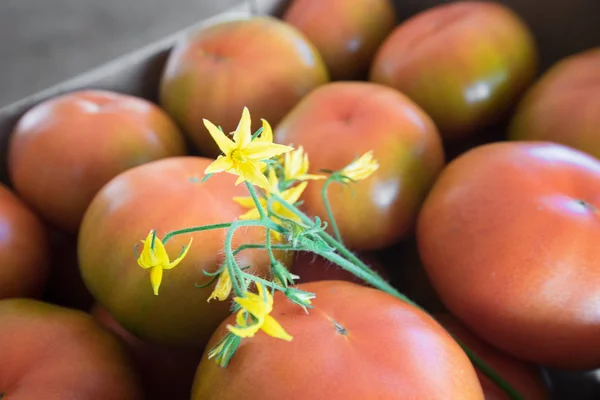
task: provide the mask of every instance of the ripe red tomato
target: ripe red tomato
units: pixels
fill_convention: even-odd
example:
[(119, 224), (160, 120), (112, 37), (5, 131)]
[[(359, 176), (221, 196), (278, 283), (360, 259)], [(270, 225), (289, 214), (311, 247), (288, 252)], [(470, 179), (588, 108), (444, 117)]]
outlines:
[[(235, 186), (236, 177), (225, 173), (217, 174), (203, 182), (203, 171), (214, 160), (192, 156), (169, 158), (152, 162), (129, 170), (112, 179), (95, 197), (86, 213), (80, 230), (78, 248), (79, 263), (84, 282), (94, 297), (126, 329), (142, 339), (168, 345), (182, 345), (203, 347), (209, 337), (229, 311), (229, 303), (216, 301), (206, 302), (215, 285), (202, 289), (195, 287), (195, 283), (204, 284), (210, 280), (202, 271), (214, 272), (224, 260), (223, 249), (226, 230), (200, 232), (175, 237), (165, 245), (171, 260), (175, 259), (193, 237), (193, 242), (187, 255), (178, 266), (165, 272), (158, 296), (154, 295), (150, 282), (149, 271), (138, 266), (133, 247), (146, 237), (151, 229), (156, 229), (158, 238), (162, 238), (169, 231), (201, 225), (231, 222), (247, 211), (231, 199), (235, 196), (249, 196), (244, 185)], [(267, 275), (270, 270), (269, 259), (265, 250), (245, 250), (236, 257), (241, 267), (250, 266), (255, 273), (262, 276)], [(265, 243), (265, 229), (249, 228), (238, 231), (234, 237), (234, 248), (243, 243)]]
[(46, 219), (57, 227), (72, 233), (76, 232), (86, 209), (96, 192), (113, 177), (125, 170), (152, 160), (185, 154), (186, 150), (183, 137), (176, 126), (166, 114), (154, 104), (142, 99), (117, 93), (91, 90), (65, 94), (46, 101), (29, 110), (19, 121), (12, 133), (8, 155), (8, 167), (11, 180), (19, 194)]
[(145, 342), (137, 338), (125, 329), (103, 308), (96, 304), (91, 308), (91, 313), (99, 324), (107, 328), (123, 341), (129, 352), (140, 376), (146, 400), (189, 400), (190, 393), (195, 372), (202, 355), (202, 351), (191, 351), (187, 349), (170, 348)]
[(500, 142), (475, 148), (454, 160), (442, 173), (425, 202), (418, 223), (418, 241), (421, 258), (434, 286), (451, 313), (461, 320), (475, 333), (496, 347), (519, 358), (559, 368), (591, 368), (600, 366), (600, 248), (596, 243), (600, 233), (598, 210), (600, 203), (600, 161), (584, 153), (562, 145), (540, 142)]
[(49, 263), (49, 250), (47, 234), (45, 229), (38, 217), (16, 196), (5, 186), (0, 183), (0, 258), (1, 262), (0, 273), (0, 299), (12, 297), (37, 297), (41, 295), (47, 280)]
[[(540, 368), (512, 357), (490, 346), (468, 330), (464, 325), (450, 314), (435, 314), (436, 320), (465, 344), (492, 367), (498, 374), (510, 384), (527, 400), (549, 400), (550, 396), (547, 388), (542, 378)], [(485, 395), (485, 400), (510, 400), (507, 394), (503, 391), (489, 378), (483, 372), (476, 370)]]
[[(372, 150), (381, 167), (372, 176), (348, 187), (333, 183), (329, 189), (329, 198), (342, 236), (346, 245), (357, 250), (373, 250), (388, 246), (411, 233), (422, 201), (444, 164), (444, 155), (440, 137), (431, 119), (412, 101), (396, 90), (377, 84), (362, 82), (336, 82), (321, 86), (310, 93), (283, 119), (274, 132), (275, 140), (279, 143), (303, 146), (310, 160), (310, 173), (318, 173), (320, 169), (339, 170), (349, 164), (358, 156)], [(323, 181), (312, 181), (302, 196), (307, 213), (328, 220), (321, 194)]]
[(101, 327), (87, 313), (28, 299), (5, 299), (0, 302), (0, 365), (0, 398), (5, 396), (6, 400), (29, 400), (33, 399), (56, 400), (74, 399), (97, 400), (134, 400), (143, 399), (142, 392), (137, 377), (121, 344), (111, 334)]
[[(323, 281), (299, 285), (300, 289), (315, 293), (314, 306), (307, 314), (299, 307), (289, 301), (278, 291), (274, 297), (274, 309), (271, 315), (294, 337), (291, 342), (275, 339), (261, 332), (251, 339), (242, 340), (240, 347), (226, 368), (222, 368), (205, 354), (198, 368), (192, 393), (192, 400), (233, 399), (261, 400), (352, 399), (445, 399), (483, 399), (483, 394), (472, 365), (462, 350), (440, 325), (425, 313), (379, 290), (344, 281)], [(212, 347), (226, 332), (225, 325), (234, 321), (230, 316), (216, 331), (207, 347)]]

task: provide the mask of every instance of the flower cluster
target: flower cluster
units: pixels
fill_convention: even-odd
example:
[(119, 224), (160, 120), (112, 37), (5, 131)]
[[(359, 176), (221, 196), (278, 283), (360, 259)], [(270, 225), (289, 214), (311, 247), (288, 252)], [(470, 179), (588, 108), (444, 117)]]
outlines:
[[(225, 261), (218, 271), (209, 275), (213, 276), (211, 284), (216, 281), (214, 288), (207, 300), (227, 301), (234, 291), (233, 301), (237, 312), (234, 325), (227, 325), (228, 334), (209, 351), (209, 357), (214, 358), (221, 366), (226, 366), (242, 339), (252, 337), (260, 331), (279, 339), (291, 341), (292, 337), (273, 317), (273, 290), (282, 291), (287, 298), (307, 311), (315, 295), (294, 287), (294, 281), (298, 277), (290, 273), (274, 256), (273, 249), (278, 243), (290, 250), (307, 250), (298, 243), (320, 243), (322, 248), (331, 249), (324, 235), (325, 226), (317, 217), (313, 221), (299, 210), (298, 202), (310, 181), (325, 180), (325, 186), (334, 181), (346, 184), (368, 178), (379, 168), (371, 150), (353, 161), (340, 171), (323, 171), (319, 173), (309, 173), (310, 165), (308, 155), (301, 145), (297, 148), (274, 143), (272, 130), (267, 120), (262, 120), (262, 127), (253, 135), (251, 131), (251, 120), (249, 110), (245, 107), (236, 130), (229, 136), (208, 120), (204, 120), (204, 125), (223, 153), (205, 169), (205, 176), (225, 172), (239, 176), (235, 185), (245, 182), (251, 196), (234, 198), (233, 200), (248, 210), (239, 217), (239, 221), (226, 224), (231, 233), (245, 221), (266, 228), (265, 249), (270, 255), (272, 280), (268, 281), (244, 272), (236, 263), (230, 241), (225, 243)], [(171, 269), (181, 262), (192, 244), (191, 240), (177, 259), (171, 262), (162, 241), (156, 237), (156, 231), (151, 231), (143, 242), (144, 248), (137, 262), (142, 268), (149, 269), (152, 288), (157, 296), (164, 270)], [(335, 227), (331, 212), (329, 221)], [(190, 227), (184, 231), (189, 233), (195, 230)], [(315, 245), (314, 252), (318, 253), (320, 248)], [(249, 289), (256, 286), (256, 294)], [(196, 231), (208, 229), (199, 226)]]

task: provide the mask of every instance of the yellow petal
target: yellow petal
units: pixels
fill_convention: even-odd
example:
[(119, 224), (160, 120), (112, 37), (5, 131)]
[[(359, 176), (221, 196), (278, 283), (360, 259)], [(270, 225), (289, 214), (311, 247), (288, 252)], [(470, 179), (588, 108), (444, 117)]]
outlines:
[(226, 267), (218, 278), (215, 288), (209, 297), (207, 301), (209, 301), (212, 299), (217, 299), (220, 301), (225, 301), (229, 296), (231, 292), (232, 288), (232, 284), (230, 275), (229, 271)]
[(262, 324), (261, 329), (267, 334), (273, 337), (285, 340), (286, 341), (290, 341), (294, 338), (287, 333), (281, 325), (270, 315), (266, 315)]
[(258, 138), (260, 141), (272, 143), (273, 141), (273, 136), (272, 129), (270, 125), (267, 120), (263, 119), (262, 120), (262, 127), (263, 129), (261, 134), (259, 138)]
[(230, 154), (236, 147), (234, 142), (225, 135), (220, 129), (207, 119), (203, 119), (203, 122), (213, 139), (222, 152), (226, 155)]
[(151, 285), (153, 289), (154, 295), (158, 295), (160, 285), (161, 285), (163, 274), (163, 270), (161, 267), (155, 266), (157, 267), (153, 267), (150, 271), (150, 275)]
[(204, 174), (208, 175), (208, 174), (221, 172), (225, 171), (229, 171), (234, 166), (233, 162), (230, 157), (220, 155), (215, 161), (214, 161), (205, 169)]
[(251, 208), (255, 206), (254, 200), (250, 197), (246, 197), (237, 196), (232, 198), (235, 202), (243, 207), (247, 208)]
[(247, 325), (241, 328), (235, 327), (231, 325), (227, 325), (227, 329), (232, 333), (237, 336), (243, 338), (249, 338), (254, 336), (260, 329), (263, 321), (262, 322), (262, 318), (257, 324)]
[(251, 143), (242, 150), (245, 158), (249, 160), (256, 161), (260, 161), (272, 158), (273, 157), (293, 150), (293, 147), (283, 145), (260, 141), (254, 141)]
[(246, 293), (246, 297), (234, 297), (234, 301), (241, 306), (244, 310), (248, 312), (258, 319), (268, 314), (271, 310), (268, 304), (264, 300), (263, 298), (258, 295), (251, 293)]
[(246, 316), (246, 312), (243, 310), (239, 310), (236, 316), (236, 325), (240, 327), (244, 327), (248, 326), (247, 322), (245, 321), (247, 320)]
[(236, 169), (240, 176), (239, 180), (246, 181), (254, 185), (269, 191), (269, 182), (265, 176), (260, 170), (257, 163), (249, 162), (244, 162), (246, 163), (239, 164)]
[(356, 181), (365, 179), (375, 172), (379, 167), (378, 161), (373, 158), (373, 152), (372, 150), (362, 155), (359, 159), (354, 161), (343, 169), (342, 169), (341, 173), (346, 176)]
[[(187, 254), (189, 250), (193, 240), (193, 236), (189, 242), (187, 246), (184, 249), (180, 256), (172, 262), (170, 263), (164, 264), (163, 268), (168, 270), (173, 268), (179, 264)], [(162, 245), (164, 251), (164, 247), (162, 244), (162, 242), (160, 242), (161, 247)]]
[(295, 179), (302, 180), (319, 180), (328, 178), (326, 177), (328, 176), (323, 175), (303, 174), (305, 175), (301, 175)]
[(260, 214), (257, 208), (254, 208), (247, 211), (247, 212), (239, 216), (239, 219), (242, 220), (253, 220), (258, 219), (260, 218)]
[(238, 171), (236, 171), (236, 174), (238, 174), (238, 178), (235, 183), (236, 186), (245, 181), (246, 180), (244, 176), (238, 173)]
[(274, 193), (279, 193), (279, 180), (276, 173), (274, 169), (270, 169), (268, 175), (268, 179), (269, 185), (270, 187), (269, 192)]
[(241, 118), (235, 132), (233, 136), (237, 149), (244, 149), (250, 144), (252, 136), (251, 127), (251, 119), (249, 111), (247, 107), (244, 107)]
[(142, 241), (143, 245), (142, 251), (138, 259), (138, 265), (145, 269), (153, 267), (156, 263), (154, 254), (151, 250), (151, 243), (154, 230), (151, 230), (147, 236), (145, 240)]
[(301, 183), (295, 186), (284, 191), (282, 195), (283, 199), (287, 201), (288, 203), (293, 204), (297, 202), (305, 189), (306, 189), (308, 183), (306, 182), (301, 182)]
[(265, 300), (269, 307), (269, 312), (271, 311), (273, 304), (273, 298), (269, 290), (265, 290), (265, 289), (264, 285), (260, 282), (256, 282), (256, 284), (258, 291), (258, 296), (259, 296), (264, 300)]

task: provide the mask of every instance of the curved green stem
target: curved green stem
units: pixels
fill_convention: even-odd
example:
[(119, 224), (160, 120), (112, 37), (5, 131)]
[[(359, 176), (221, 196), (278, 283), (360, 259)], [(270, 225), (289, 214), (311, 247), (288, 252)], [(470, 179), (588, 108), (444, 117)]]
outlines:
[(333, 174), (324, 182), (321, 194), (326, 211), (329, 221), (331, 227), (334, 233), (335, 237), (339, 243), (343, 243), (342, 237), (332, 210), (331, 205), (329, 200), (328, 191), (329, 185), (335, 180), (332, 180)]
[(471, 350), (460, 340), (456, 336), (449, 332), (449, 333), (460, 346), (467, 355), (473, 364), (490, 379), (502, 390), (508, 395), (511, 400), (525, 400), (525, 398), (511, 385), (502, 378), (497, 372), (475, 353)]
[(252, 185), (248, 182), (246, 181), (245, 183), (248, 190), (256, 206), (259, 213), (260, 219), (262, 220), (266, 218), (266, 214), (264, 209), (258, 198), (256, 191)]
[[(341, 243), (337, 241), (326, 232), (320, 232), (319, 234), (329, 245), (337, 250), (340, 254), (328, 252), (318, 254), (354, 274), (373, 286), (404, 301), (405, 301), (430, 315), (427, 311), (391, 286), (382, 278), (376, 275), (374, 271), (365, 264)], [(479, 357), (466, 346), (459, 341), (457, 342), (463, 349), (473, 364), (487, 376), (507, 394), (511, 400), (522, 400), (523, 398), (516, 389), (515, 389), (499, 375), (483, 360)], [(296, 207), (286, 202), (278, 196), (274, 195), (281, 204), (287, 209), (299, 217), (302, 222), (308, 225), (312, 225), (314, 221)]]
[(241, 220), (231, 223), (225, 238), (225, 264), (227, 267), (232, 283), (232, 287), (237, 297), (244, 297), (247, 290), (247, 287), (244, 280), (239, 279), (243, 272), (238, 265), (233, 254), (232, 244), (233, 236), (236, 230), (242, 227), (257, 226), (263, 226), (268, 229), (273, 229), (277, 231), (283, 230), (280, 226), (269, 220), (260, 219), (258, 220)]
[[(266, 249), (267, 247), (265, 243), (265, 245), (261, 244), (245, 244), (241, 245), (232, 252), (234, 256), (238, 254), (242, 251), (248, 249)], [(293, 250), (293, 247), (291, 245), (281, 244), (274, 244), (270, 246), (274, 250)]]
[(230, 221), (229, 223), (211, 224), (212, 225), (199, 226), (188, 228), (181, 229), (169, 232), (164, 236), (163, 240), (163, 244), (166, 244), (167, 241), (173, 237), (184, 234), (205, 231), (218, 229), (229, 228), (232, 224)]

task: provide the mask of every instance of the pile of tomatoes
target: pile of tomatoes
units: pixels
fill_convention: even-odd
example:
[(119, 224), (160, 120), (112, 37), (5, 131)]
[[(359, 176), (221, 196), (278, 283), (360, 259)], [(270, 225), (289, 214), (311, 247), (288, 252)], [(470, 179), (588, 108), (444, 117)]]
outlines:
[[(543, 369), (592, 370), (600, 367), (600, 190), (600, 90), (600, 47), (572, 54), (541, 72), (536, 37), (518, 14), (500, 3), (461, 1), (440, 5), (398, 22), (390, 0), (293, 0), (280, 18), (259, 16), (214, 21), (180, 39), (171, 51), (158, 86), (160, 97), (156, 103), (127, 94), (89, 89), (50, 98), (27, 111), (14, 127), (7, 156), (10, 185), (0, 186), (0, 397), (11, 399), (339, 399), (509, 399), (487, 375), (476, 369), (455, 339), (462, 341), (526, 399), (549, 399), (553, 395)], [(201, 288), (223, 261), (224, 230), (176, 236), (165, 247), (173, 258), (193, 236), (194, 244), (181, 264), (165, 273), (159, 297), (153, 294), (147, 270), (138, 267), (136, 246), (154, 228), (159, 237), (180, 228), (233, 221), (247, 211), (232, 199), (248, 193), (231, 174), (218, 174), (205, 181), (203, 171), (220, 153), (202, 123), (205, 118), (232, 133), (245, 106), (250, 109), (254, 132), (265, 118), (273, 126), (274, 142), (304, 147), (312, 173), (340, 169), (371, 149), (380, 166), (370, 178), (352, 185), (331, 185), (329, 196), (344, 243), (365, 262), (429, 313), (364, 284), (335, 265), (308, 253), (276, 252), (277, 259), (299, 277), (299, 287), (317, 295), (308, 314), (277, 292), (273, 315), (295, 339), (288, 343), (260, 333), (244, 341), (226, 369), (209, 360), (205, 352), (221, 338), (231, 320), (230, 302), (206, 301), (215, 285)], [(301, 210), (327, 221), (320, 181), (313, 181), (301, 197)], [(263, 249), (240, 251), (236, 260), (258, 276), (270, 276), (270, 259)], [(236, 234), (233, 245), (264, 243), (264, 230), (250, 228)]]

